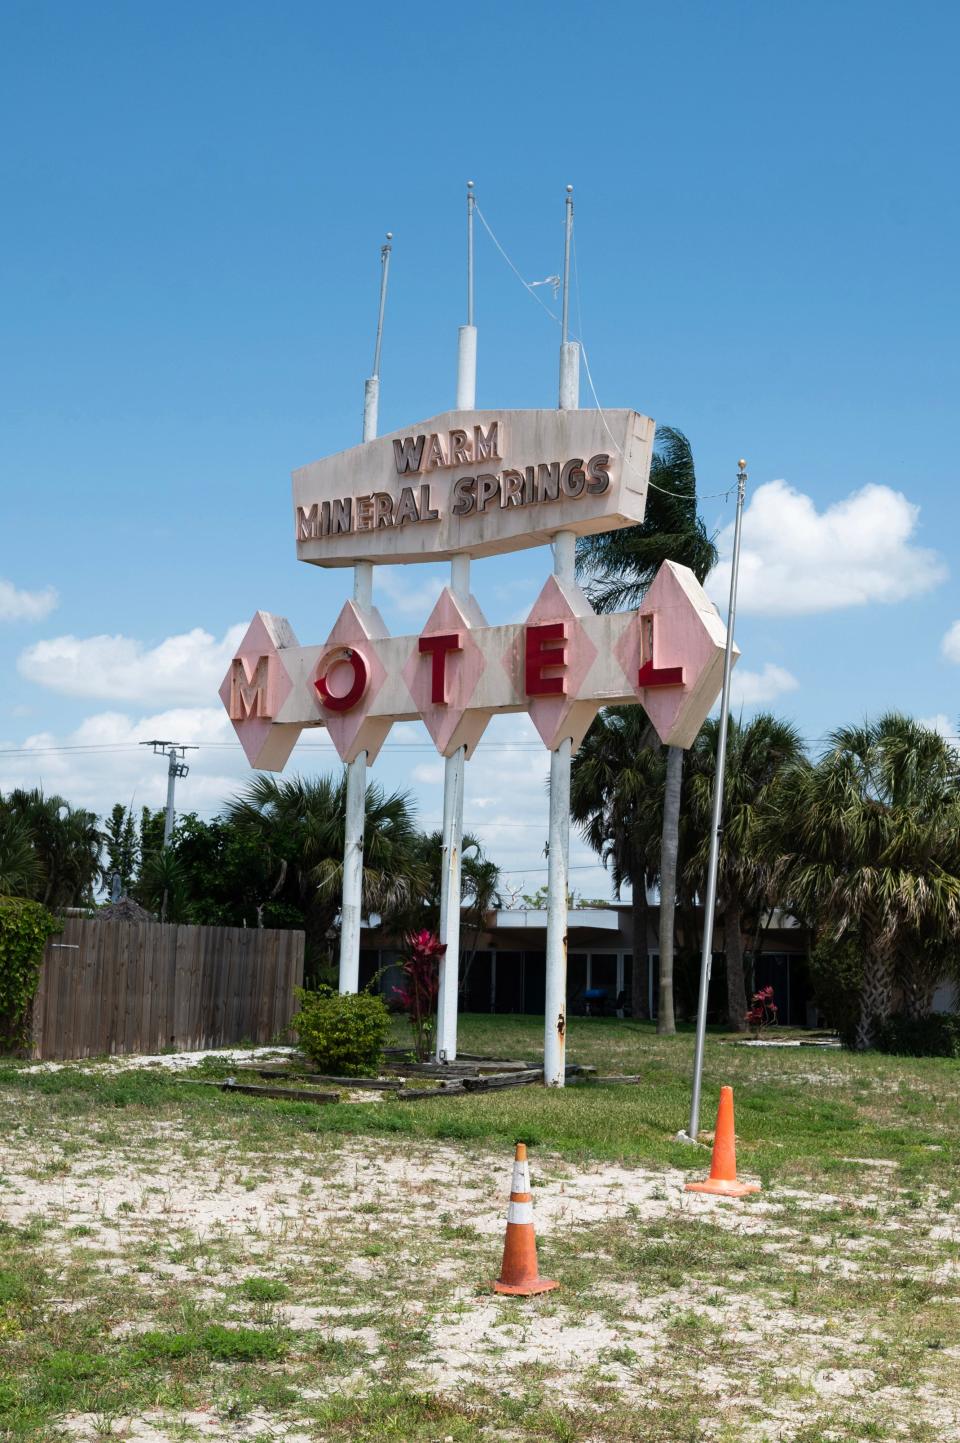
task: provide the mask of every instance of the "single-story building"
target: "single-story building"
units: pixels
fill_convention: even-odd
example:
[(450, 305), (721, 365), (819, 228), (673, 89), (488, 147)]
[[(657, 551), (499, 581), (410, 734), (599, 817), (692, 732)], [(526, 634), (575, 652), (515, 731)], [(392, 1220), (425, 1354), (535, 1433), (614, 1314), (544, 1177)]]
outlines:
[[(603, 907), (572, 908), (568, 912), (568, 1010), (573, 1014), (622, 1012), (637, 1017), (657, 1017), (659, 907), (653, 903), (648, 908), (645, 947), (635, 948), (632, 905), (613, 903)], [(538, 910), (502, 910), (489, 913), (475, 946), (467, 928), (461, 943), (461, 1010), (476, 1012), (543, 1014), (547, 912)], [(786, 913), (774, 912), (763, 932), (757, 958), (748, 969), (748, 985), (756, 989), (772, 984), (781, 1022), (793, 1025), (818, 1025), (816, 1011), (809, 1003), (806, 962), (808, 946), (806, 929)], [(363, 986), (379, 974), (381, 989), (387, 997), (398, 982), (396, 942), (376, 928), (366, 927), (362, 934), (360, 979)], [(700, 936), (685, 938), (683, 920), (679, 921), (675, 969), (675, 1000), (679, 1016), (694, 1016), (699, 976)], [(723, 993), (723, 926), (718, 921), (714, 935), (714, 960), (710, 1011), (720, 1017), (726, 1009)], [(702, 909), (697, 909), (692, 929), (702, 925)]]

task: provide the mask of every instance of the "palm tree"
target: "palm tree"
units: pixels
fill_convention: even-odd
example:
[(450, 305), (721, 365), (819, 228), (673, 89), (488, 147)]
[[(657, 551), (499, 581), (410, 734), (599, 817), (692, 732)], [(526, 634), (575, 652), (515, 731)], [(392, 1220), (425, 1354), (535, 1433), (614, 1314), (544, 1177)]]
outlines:
[[(577, 571), (588, 578), (587, 591), (598, 612), (638, 605), (663, 561), (668, 559), (690, 567), (701, 584), (718, 559), (718, 552), (697, 512), (696, 479), (691, 446), (685, 435), (672, 427), (658, 426), (643, 524), (580, 539), (577, 549)], [(674, 1033), (673, 983), (676, 889), (683, 765), (683, 749), (670, 746), (667, 750), (660, 861), (659, 1004), (657, 1030), (662, 1034)]]
[[(731, 717), (729, 721), (723, 803), (723, 826), (718, 862), (718, 908), (724, 920), (728, 1024), (732, 1030), (744, 1031), (747, 1007), (743, 955), (743, 920), (745, 911), (758, 912), (772, 904), (773, 859), (768, 851), (763, 821), (769, 811), (778, 809), (778, 791), (786, 774), (803, 768), (805, 761), (802, 741), (795, 726), (762, 712), (745, 724)], [(687, 774), (686, 805), (691, 841), (685, 879), (687, 890), (703, 895), (708, 863), (720, 718), (709, 718), (693, 745)]]
[(16, 789), (9, 794), (5, 805), (8, 812), (21, 821), (29, 833), (43, 872), (43, 885), (37, 899), (52, 908), (92, 903), (94, 888), (101, 875), (100, 859), (102, 839), (95, 814), (85, 809), (71, 807), (61, 796), (44, 796), (42, 789)]
[[(228, 806), (227, 819), (257, 839), (272, 881), (272, 897), (288, 897), (304, 914), (310, 970), (315, 973), (327, 949), (341, 903), (347, 783), (343, 773), (338, 777), (280, 779), (262, 773)], [(371, 782), (366, 792), (362, 901), (366, 914), (376, 913), (387, 920), (425, 890), (428, 880), (417, 844), (418, 836), (409, 795), (398, 791), (388, 796), (380, 786)]]
[(784, 891), (835, 937), (858, 932), (864, 948), (865, 963), (855, 1044), (861, 1049), (871, 1046), (877, 1022), (891, 1015), (898, 969), (908, 944), (928, 946), (953, 934), (960, 923), (960, 764), (948, 743), (940, 735), (895, 712), (872, 723), (837, 730), (818, 764), (786, 777), (775, 832), (784, 854), (780, 872)]
[[(644, 714), (635, 706), (608, 708), (597, 716), (574, 759), (571, 774), (571, 814), (589, 845), (610, 868), (616, 896), (626, 881), (632, 889), (634, 967), (633, 972), (633, 1015), (646, 1015), (648, 954), (647, 949), (647, 888), (656, 884), (660, 862), (664, 793), (665, 753)], [(672, 990), (666, 1000), (672, 1016)], [(672, 969), (668, 985), (672, 989)]]
[(10, 811), (0, 803), (0, 895), (19, 896), (35, 899), (43, 891), (43, 868), (34, 846), (30, 829), (25, 820)]
[(500, 890), (501, 875), (499, 866), (484, 855), (478, 846), (477, 851), (462, 858), (462, 883), (464, 899), (469, 899), (467, 922), (471, 930), (471, 941), (460, 969), (460, 992), (466, 994), (470, 972), (477, 953), (480, 938), (487, 914), (502, 905)]

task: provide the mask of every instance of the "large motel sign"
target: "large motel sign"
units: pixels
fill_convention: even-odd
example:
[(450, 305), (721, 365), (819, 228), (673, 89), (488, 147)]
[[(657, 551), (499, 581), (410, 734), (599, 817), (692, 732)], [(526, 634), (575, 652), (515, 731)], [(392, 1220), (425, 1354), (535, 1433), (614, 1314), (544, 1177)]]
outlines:
[[(300, 645), (286, 619), (257, 612), (219, 690), (251, 766), (282, 770), (304, 728), (324, 726), (344, 762), (374, 761), (393, 723), (421, 718), (443, 757), (470, 757), (493, 714), (527, 711), (548, 751), (576, 750), (601, 706), (641, 703), (663, 743), (690, 746), (720, 691), (726, 629), (690, 570), (667, 561), (637, 610), (598, 616), (574, 579), (572, 565), (555, 565), (524, 623), (490, 627), (469, 588), (446, 587), (417, 635), (391, 636), (368, 594), (346, 601), (320, 644)], [(571, 562), (574, 537), (635, 524), (643, 519), (655, 423), (634, 411), (541, 410), (500, 412), (454, 410), (304, 467), (293, 476), (293, 527), (299, 560), (330, 567), (481, 557), (550, 543)], [(561, 976), (548, 977), (548, 1004), (558, 1013), (545, 1019), (547, 1081), (562, 1082), (566, 945)], [(454, 1026), (441, 1022), (442, 1057), (456, 1056), (456, 973), (445, 1004)], [(341, 950), (341, 988), (348, 991), (357, 970)], [(447, 932), (460, 924), (457, 901)], [(561, 904), (566, 916), (566, 869)], [(569, 809), (558, 825), (569, 827)]]

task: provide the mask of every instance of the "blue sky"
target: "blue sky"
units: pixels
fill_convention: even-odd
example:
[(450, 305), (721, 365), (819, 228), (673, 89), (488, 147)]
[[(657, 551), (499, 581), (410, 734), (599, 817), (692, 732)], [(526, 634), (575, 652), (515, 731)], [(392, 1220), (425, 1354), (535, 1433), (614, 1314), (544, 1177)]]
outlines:
[[(135, 744), (156, 732), (201, 742), (179, 802), (210, 816), (246, 775), (214, 696), (234, 629), (260, 607), (288, 616), (303, 642), (323, 639), (347, 591), (349, 574), (297, 564), (290, 536), (289, 471), (359, 440), (362, 383), (371, 365), (380, 242), (388, 227), (396, 233), (383, 361), (382, 431), (428, 416), (453, 402), (456, 326), (463, 321), (463, 191), (468, 176), (500, 241), (529, 281), (560, 269), (564, 183), (575, 184), (579, 302), (573, 308), (602, 404), (634, 407), (690, 435), (705, 496), (723, 490), (744, 454), (751, 470), (739, 639), (742, 705), (770, 705), (815, 741), (835, 726), (895, 706), (958, 731), (960, 687), (956, 448), (958, 191), (954, 60), (960, 21), (948, 3), (483, 5), (124, 4), (0, 3), (3, 228), (0, 232), (0, 488), (4, 505), (0, 555), (0, 787), (36, 782), (103, 811), (114, 800), (160, 802), (164, 767)], [(493, 408), (555, 404), (557, 333), (481, 232), (478, 236), (479, 404)], [(466, 817), (518, 880), (544, 880), (545, 760), (530, 729), (504, 717), (471, 767)], [(545, 551), (475, 564), (474, 591), (491, 622), (524, 615), (550, 565)], [(376, 768), (384, 783), (413, 788), (426, 824), (440, 817), (439, 765), (422, 730), (398, 727)], [(416, 631), (446, 570), (408, 567), (380, 579), (376, 597), (393, 630)], [(604, 880), (576, 844), (574, 883), (596, 894)], [(289, 766), (329, 766), (331, 754), (312, 738)], [(703, 515), (722, 532), (732, 507), (710, 498)]]

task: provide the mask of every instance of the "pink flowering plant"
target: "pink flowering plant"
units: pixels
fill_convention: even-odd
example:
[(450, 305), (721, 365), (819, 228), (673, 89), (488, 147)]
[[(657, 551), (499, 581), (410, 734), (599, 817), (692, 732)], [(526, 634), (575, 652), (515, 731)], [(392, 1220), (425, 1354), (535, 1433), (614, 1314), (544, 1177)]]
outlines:
[(447, 949), (436, 934), (425, 929), (405, 937), (406, 951), (398, 963), (404, 975), (402, 986), (392, 988), (393, 995), (399, 1005), (408, 1015), (413, 1035), (413, 1048), (418, 1061), (424, 1061), (430, 1055), (436, 1020), (440, 962)]
[(774, 990), (772, 986), (768, 986), (753, 994), (751, 1008), (745, 1013), (745, 1020), (751, 1027), (755, 1037), (759, 1037), (768, 1027), (778, 1024), (778, 1010), (774, 998)]

